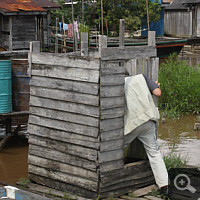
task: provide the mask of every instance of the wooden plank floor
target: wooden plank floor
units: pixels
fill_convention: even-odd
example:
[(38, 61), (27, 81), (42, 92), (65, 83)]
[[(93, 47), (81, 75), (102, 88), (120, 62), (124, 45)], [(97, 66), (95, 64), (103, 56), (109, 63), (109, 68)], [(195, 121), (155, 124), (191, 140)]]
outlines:
[[(136, 200), (134, 199), (141, 200), (158, 200), (162, 199), (160, 195), (154, 196), (153, 197), (152, 191), (157, 189), (158, 188), (154, 185), (150, 185), (141, 189), (136, 190), (128, 194), (117, 197), (109, 197), (102, 200)], [(48, 197), (52, 195), (52, 199), (58, 199), (56, 200), (63, 199), (64, 196), (67, 196), (69, 200), (69, 199), (74, 200), (89, 200), (89, 199), (67, 193), (63, 192), (50, 188), (36, 184), (32, 183), (28, 183), (28, 186), (29, 190), (36, 192), (42, 193), (43, 196), (48, 195)]]

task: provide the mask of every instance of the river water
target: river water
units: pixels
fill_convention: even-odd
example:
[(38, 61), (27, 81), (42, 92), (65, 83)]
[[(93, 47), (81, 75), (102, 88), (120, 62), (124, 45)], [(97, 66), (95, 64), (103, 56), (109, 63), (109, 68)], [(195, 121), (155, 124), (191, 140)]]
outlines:
[[(195, 166), (197, 165), (200, 166), (200, 154), (199, 156), (200, 148), (200, 131), (194, 131), (194, 124), (200, 122), (196, 115), (189, 115), (176, 120), (166, 119), (163, 125), (160, 120), (158, 127), (158, 140), (162, 154), (166, 154), (171, 151), (171, 147), (175, 146), (175, 152), (180, 153), (183, 157), (187, 156), (188, 160), (187, 164)], [(13, 185), (23, 177), (28, 179), (28, 166), (27, 162), (28, 154), (28, 143), (26, 142), (22, 144), (11, 143), (5, 146), (0, 152), (0, 185), (4, 184), (2, 183)], [(188, 64), (192, 64), (199, 65), (200, 63), (200, 55), (199, 57), (200, 52), (195, 53), (197, 54), (192, 54), (189, 52), (186, 53), (184, 51), (179, 57), (188, 61)]]
[(194, 131), (194, 124), (196, 123), (200, 123), (199, 119), (197, 115), (188, 115), (176, 120), (168, 119), (166, 119), (164, 124), (159, 121), (158, 130), (158, 140), (162, 154), (165, 155), (172, 151), (173, 146), (176, 154), (180, 154), (182, 158), (187, 158), (188, 162), (187, 164), (190, 165), (196, 166), (200, 166), (200, 154), (199, 156), (200, 148), (200, 130), (196, 131)]

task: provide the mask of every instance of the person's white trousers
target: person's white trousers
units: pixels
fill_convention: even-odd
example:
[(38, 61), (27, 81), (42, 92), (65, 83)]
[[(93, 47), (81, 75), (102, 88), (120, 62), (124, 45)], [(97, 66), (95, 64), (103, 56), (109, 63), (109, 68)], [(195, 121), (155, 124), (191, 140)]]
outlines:
[(161, 154), (159, 150), (159, 148), (157, 140), (156, 132), (155, 127), (156, 129), (156, 123), (153, 121), (148, 121), (135, 129), (130, 133), (124, 136), (124, 147), (131, 143), (136, 137), (142, 142), (146, 151), (155, 179), (156, 183), (159, 186), (157, 187), (162, 187), (168, 185), (168, 175), (166, 167)]

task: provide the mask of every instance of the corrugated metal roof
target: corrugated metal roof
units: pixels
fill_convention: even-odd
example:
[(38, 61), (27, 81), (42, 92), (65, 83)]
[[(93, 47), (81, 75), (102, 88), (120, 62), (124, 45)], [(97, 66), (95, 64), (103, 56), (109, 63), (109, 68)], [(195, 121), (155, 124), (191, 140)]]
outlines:
[(183, 5), (183, 0), (174, 0), (174, 1), (164, 8), (164, 10), (188, 10), (188, 6), (184, 4)]
[(61, 6), (60, 6), (55, 3), (51, 2), (48, 0), (30, 0), (33, 2), (37, 5), (48, 10), (57, 9), (61, 9)]
[(184, 4), (195, 4), (200, 3), (200, 0), (184, 0), (183, 3)]
[(0, 10), (1, 10), (6, 13), (14, 12), (27, 11), (46, 11), (45, 9), (37, 5), (30, 0), (0, 0)]

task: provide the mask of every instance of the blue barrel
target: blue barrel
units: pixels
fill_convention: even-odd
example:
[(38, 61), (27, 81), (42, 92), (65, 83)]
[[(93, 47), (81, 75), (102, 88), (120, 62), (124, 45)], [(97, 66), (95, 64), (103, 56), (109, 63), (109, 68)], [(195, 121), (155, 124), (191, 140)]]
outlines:
[(11, 61), (9, 60), (0, 60), (0, 113), (8, 113), (12, 111), (12, 85), (11, 68)]

